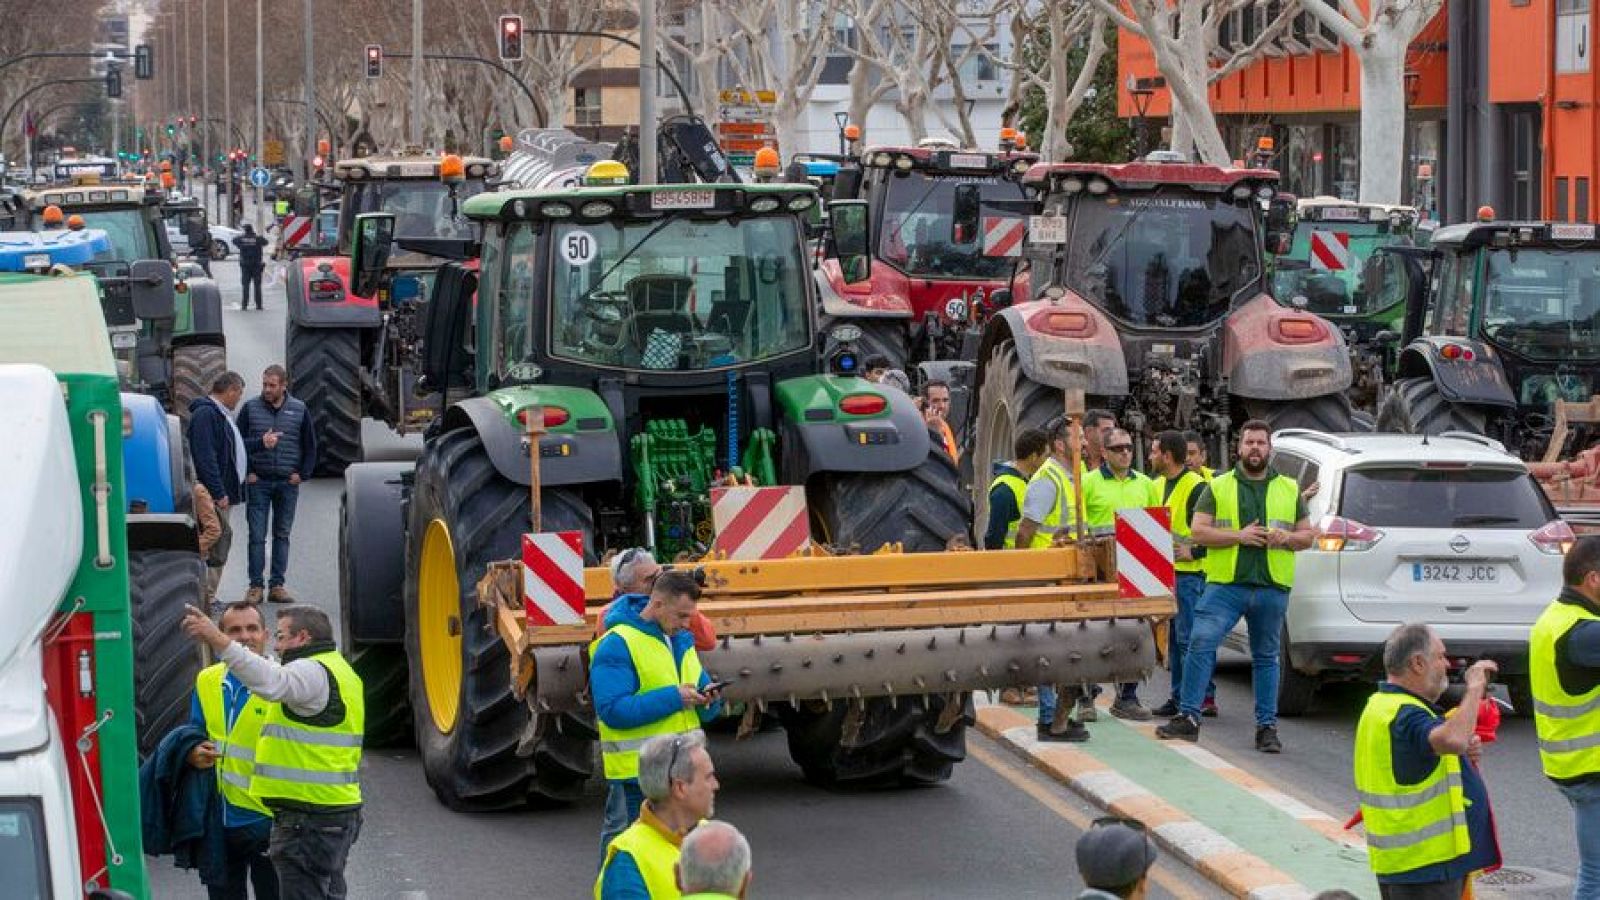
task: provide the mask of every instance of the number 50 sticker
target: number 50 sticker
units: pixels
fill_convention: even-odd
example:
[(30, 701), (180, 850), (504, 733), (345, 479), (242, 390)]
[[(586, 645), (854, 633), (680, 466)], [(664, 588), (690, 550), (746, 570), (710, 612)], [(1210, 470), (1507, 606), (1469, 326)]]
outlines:
[(578, 266), (587, 264), (593, 260), (596, 254), (596, 243), (592, 235), (585, 231), (575, 230), (565, 235), (560, 242), (560, 247), (563, 258), (569, 265)]

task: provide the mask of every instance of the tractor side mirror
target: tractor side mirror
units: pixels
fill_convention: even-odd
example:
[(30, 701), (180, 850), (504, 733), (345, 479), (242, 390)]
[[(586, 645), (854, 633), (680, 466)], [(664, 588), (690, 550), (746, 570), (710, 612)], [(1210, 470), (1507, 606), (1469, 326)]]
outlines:
[(836, 200), (829, 203), (829, 212), (831, 231), (828, 243), (829, 255), (839, 259), (844, 282), (849, 285), (869, 280), (871, 269), (869, 216), (867, 202), (859, 200)]
[(129, 266), (128, 286), (134, 314), (140, 321), (154, 321), (169, 320), (175, 317), (175, 274), (172, 264), (165, 260), (139, 260)]
[(478, 275), (458, 262), (441, 266), (436, 275), (431, 298), (423, 308), (424, 326), (422, 377), (417, 389), (423, 393), (446, 393), (449, 388), (466, 386), (471, 383), (470, 370), (475, 348), (469, 344), (472, 334), (471, 321), (478, 284)]
[(365, 213), (357, 216), (352, 236), (352, 259), (354, 267), (352, 290), (357, 296), (372, 296), (378, 287), (387, 264), (392, 247), (395, 227), (395, 216), (391, 213)]
[(1276, 196), (1268, 205), (1265, 220), (1264, 234), (1266, 251), (1274, 255), (1282, 255), (1289, 252), (1297, 222), (1296, 206), (1293, 200)]
[(980, 222), (980, 206), (979, 185), (970, 183), (956, 185), (954, 192), (951, 225), (951, 243), (959, 245), (970, 244), (975, 240)]

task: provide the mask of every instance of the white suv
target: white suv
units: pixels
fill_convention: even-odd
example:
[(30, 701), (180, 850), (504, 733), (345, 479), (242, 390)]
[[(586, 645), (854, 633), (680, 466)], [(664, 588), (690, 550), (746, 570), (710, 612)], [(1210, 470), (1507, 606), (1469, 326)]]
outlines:
[[(1273, 467), (1302, 484), (1320, 483), (1320, 490), (1308, 503), (1308, 514), (1319, 535), (1311, 550), (1296, 554), (1296, 578), (1289, 602), (1281, 662), (1280, 714), (1303, 715), (1320, 683), (1336, 680), (1375, 680), (1380, 677), (1382, 644), (1395, 625), (1426, 621), (1445, 642), (1452, 660), (1494, 659), (1519, 713), (1531, 712), (1527, 681), (1527, 644), (1532, 623), (1560, 590), (1563, 555), (1575, 539), (1571, 528), (1557, 514), (1523, 463), (1490, 438), (1458, 432), (1434, 436), (1387, 434), (1329, 434), (1303, 429), (1285, 429), (1273, 435)], [(1249, 652), (1242, 624), (1224, 641), (1230, 648)]]

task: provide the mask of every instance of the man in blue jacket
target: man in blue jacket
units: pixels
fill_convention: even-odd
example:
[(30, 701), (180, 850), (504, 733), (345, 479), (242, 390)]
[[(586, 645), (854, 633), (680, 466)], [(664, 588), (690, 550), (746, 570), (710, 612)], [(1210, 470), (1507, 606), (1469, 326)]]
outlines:
[(601, 835), (601, 860), (609, 843), (638, 817), (643, 797), (638, 783), (640, 749), (650, 737), (696, 731), (720, 712), (721, 700), (700, 664), (689, 627), (700, 593), (699, 583), (687, 572), (666, 570), (657, 577), (649, 595), (626, 593), (613, 602), (604, 622), (605, 632), (591, 647), (590, 679), (609, 791)]
[(246, 450), (233, 418), (244, 390), (244, 380), (237, 372), (227, 371), (215, 379), (208, 396), (193, 399), (189, 405), (188, 443), (197, 478), (210, 494), (217, 510), (221, 533), (208, 554), (208, 600), (212, 600), (231, 547), (232, 533), (230, 514), (233, 507), (244, 501), (243, 483), (246, 476)]
[[(300, 482), (311, 475), (318, 455), (313, 425), (305, 403), (289, 395), (287, 374), (282, 366), (273, 364), (264, 371), (261, 394), (245, 403), (237, 419), (249, 457), (245, 488), (249, 537), (249, 586), (245, 600), (252, 603), (260, 602), (264, 591), (269, 602), (290, 603), (294, 598), (284, 585)], [(263, 579), (269, 519), (272, 539), (270, 582)]]

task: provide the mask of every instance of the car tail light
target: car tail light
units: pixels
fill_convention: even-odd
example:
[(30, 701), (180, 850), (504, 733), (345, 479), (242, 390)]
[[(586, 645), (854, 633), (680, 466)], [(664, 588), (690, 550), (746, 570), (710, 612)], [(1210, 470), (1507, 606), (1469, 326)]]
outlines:
[(1369, 550), (1384, 536), (1383, 532), (1357, 521), (1331, 515), (1322, 521), (1319, 528), (1315, 544), (1317, 549), (1327, 552), (1355, 552)]
[(873, 415), (881, 412), (888, 406), (885, 397), (875, 394), (852, 394), (842, 398), (839, 403), (839, 411), (851, 415)]
[(1290, 316), (1278, 318), (1275, 323), (1276, 335), (1278, 342), (1294, 344), (1320, 341), (1327, 336), (1326, 328), (1320, 321), (1311, 318)]
[[(543, 427), (546, 429), (558, 427), (570, 420), (570, 414), (567, 409), (557, 406), (543, 406)], [(519, 411), (517, 415), (518, 421), (526, 428), (530, 411), (537, 407), (529, 407)]]
[(1552, 555), (1562, 555), (1570, 551), (1576, 540), (1576, 536), (1570, 525), (1565, 521), (1558, 519), (1550, 522), (1530, 534), (1529, 538), (1541, 552)]
[(1096, 329), (1094, 318), (1086, 312), (1080, 311), (1047, 309), (1030, 316), (1028, 323), (1030, 329), (1059, 337), (1070, 337), (1085, 338), (1093, 336)]

